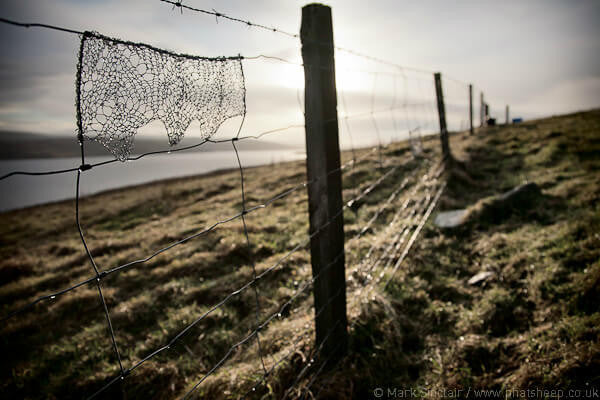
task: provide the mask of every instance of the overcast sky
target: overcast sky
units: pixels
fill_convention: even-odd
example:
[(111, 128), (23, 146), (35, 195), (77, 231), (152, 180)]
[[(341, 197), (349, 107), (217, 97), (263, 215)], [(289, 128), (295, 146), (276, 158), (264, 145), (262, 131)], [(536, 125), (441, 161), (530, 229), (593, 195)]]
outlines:
[[(391, 1), (359, 1), (339, 0), (326, 3), (332, 7), (336, 45), (406, 66), (441, 72), (445, 76), (476, 85), (476, 99), (480, 90), (484, 91), (494, 116), (504, 121), (504, 104), (510, 104), (512, 116), (530, 118), (600, 107), (600, 1)], [(147, 43), (160, 48), (202, 56), (270, 55), (301, 63), (299, 39), (184, 10), (183, 14), (158, 0), (113, 1), (75, 0), (2, 0), (0, 16), (20, 21), (53, 24), (77, 30), (92, 30), (121, 39)], [(79, 39), (77, 35), (37, 28), (23, 28), (0, 24), (1, 49), (0, 76), (0, 130), (75, 135), (75, 73)], [(377, 128), (385, 141), (419, 125), (424, 130), (436, 128), (431, 75), (406, 71), (336, 52), (339, 116), (386, 108), (393, 104), (420, 103), (397, 111), (377, 114)], [(304, 122), (301, 111), (303, 76), (302, 67), (263, 59), (243, 61), (247, 90), (248, 117), (244, 126), (245, 135)], [(187, 0), (184, 4), (222, 13), (295, 33), (299, 31), (302, 1), (221, 1)], [(445, 79), (444, 84), (451, 115), (451, 128), (462, 128), (466, 123), (467, 90), (453, 80)], [(374, 140), (373, 120), (368, 116), (349, 120), (355, 144), (366, 144)], [(290, 131), (271, 136), (272, 140), (298, 143), (302, 141), (302, 131)], [(222, 125), (219, 135), (230, 136), (239, 123), (239, 118)], [(346, 127), (340, 119), (342, 143), (348, 145)], [(163, 127), (154, 123), (147, 134), (157, 134)], [(194, 135), (194, 125), (187, 136)]]

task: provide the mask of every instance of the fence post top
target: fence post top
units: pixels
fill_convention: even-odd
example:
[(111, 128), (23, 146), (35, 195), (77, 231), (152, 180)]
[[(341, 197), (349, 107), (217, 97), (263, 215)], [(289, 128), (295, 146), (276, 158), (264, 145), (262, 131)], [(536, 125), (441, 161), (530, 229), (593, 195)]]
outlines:
[(314, 9), (326, 9), (331, 10), (331, 7), (327, 5), (320, 3), (310, 3), (302, 7), (303, 10)]

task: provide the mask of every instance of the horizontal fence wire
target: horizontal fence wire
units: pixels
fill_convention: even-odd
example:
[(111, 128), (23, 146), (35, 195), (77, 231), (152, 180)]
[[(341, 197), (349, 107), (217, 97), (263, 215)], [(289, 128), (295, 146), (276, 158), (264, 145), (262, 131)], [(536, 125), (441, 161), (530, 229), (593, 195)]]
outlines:
[[(370, 157), (376, 149), (375, 148), (355, 160), (350, 160), (339, 167), (330, 171), (325, 175), (317, 177), (311, 180), (302, 182), (265, 201), (261, 204), (246, 209), (245, 212), (239, 212), (227, 218), (218, 221), (206, 228), (200, 231), (168, 245), (156, 251), (144, 258), (133, 261), (99, 272), (98, 276), (91, 277), (77, 283), (67, 288), (40, 297), (0, 318), (1, 323), (23, 312), (44, 300), (51, 300), (91, 282), (98, 278), (102, 279), (112, 274), (131, 267), (148, 262), (157, 256), (175, 247), (186, 243), (189, 241), (208, 234), (219, 226), (235, 220), (241, 218), (242, 214), (248, 214), (267, 207), (275, 202), (284, 198), (299, 190), (307, 187), (316, 183), (322, 179), (326, 179), (330, 175), (343, 170)], [(284, 261), (295, 252), (300, 245), (298, 245), (288, 254), (278, 261), (277, 265)]]
[[(14, 171), (1, 176), (0, 179), (1, 180), (17, 175), (43, 176), (48, 175), (53, 175), (88, 170), (97, 167), (113, 164), (119, 162), (118, 158), (96, 163), (80, 165), (76, 167), (51, 171), (41, 171), (37, 172), (21, 171)], [(159, 150), (147, 152), (137, 155), (128, 157), (125, 161), (136, 161), (149, 156), (177, 153), (196, 149), (208, 143), (216, 144), (223, 143), (227, 143), (232, 141), (232, 139), (203, 139), (198, 143), (186, 146), (163, 150)], [(253, 135), (241, 136), (235, 139), (239, 141), (251, 139), (257, 140), (265, 136), (293, 129), (304, 128), (304, 124), (296, 124), (268, 130)]]

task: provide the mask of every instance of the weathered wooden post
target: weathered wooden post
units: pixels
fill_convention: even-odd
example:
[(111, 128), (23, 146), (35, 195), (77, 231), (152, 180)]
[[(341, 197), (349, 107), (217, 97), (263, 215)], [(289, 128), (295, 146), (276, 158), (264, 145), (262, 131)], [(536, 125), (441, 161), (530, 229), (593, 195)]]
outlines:
[(506, 105), (505, 116), (505, 124), (508, 125), (509, 123), (509, 105)]
[(308, 186), (310, 229), (311, 235), (318, 231), (311, 239), (311, 260), (313, 277), (318, 277), (314, 283), (314, 303), (316, 315), (315, 323), (317, 346), (322, 346), (322, 355), (334, 361), (343, 355), (347, 349), (347, 326), (345, 280), (344, 242), (342, 189), (338, 132), (337, 107), (334, 62), (334, 51), (331, 8), (320, 4), (310, 4), (302, 7), (301, 38), (305, 77), (305, 126), (308, 181), (317, 180)]
[(485, 107), (484, 96), (483, 92), (480, 92), (480, 127), (484, 127), (485, 123)]
[(442, 149), (442, 153), (444, 160), (449, 161), (451, 157), (448, 139), (448, 134), (446, 122), (445, 109), (442, 86), (441, 77), (441, 73), (437, 72), (434, 75), (436, 94), (440, 128), (440, 136)]
[(470, 130), (470, 135), (473, 135), (474, 131), (473, 126), (473, 89), (472, 84), (469, 84), (469, 121), (470, 125), (469, 132)]

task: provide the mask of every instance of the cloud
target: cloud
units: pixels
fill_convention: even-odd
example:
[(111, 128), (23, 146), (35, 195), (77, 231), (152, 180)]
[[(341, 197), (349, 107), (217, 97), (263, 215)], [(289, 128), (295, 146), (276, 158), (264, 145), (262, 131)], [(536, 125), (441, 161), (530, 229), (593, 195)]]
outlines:
[[(440, 70), (444, 75), (470, 81), (483, 88), (494, 112), (511, 103), (512, 114), (546, 115), (599, 106), (599, 85), (594, 73), (600, 63), (600, 29), (596, 21), (600, 6), (594, 2), (571, 4), (550, 1), (512, 2), (505, 3), (468, 1), (459, 4), (434, 2), (403, 3), (387, 0), (367, 5), (357, 0), (331, 0), (336, 44), (404, 65)], [(263, 30), (189, 11), (180, 12), (161, 2), (144, 0), (118, 1), (30, 0), (26, 4), (19, 0), (5, 0), (3, 16), (23, 21), (43, 22), (83, 30), (96, 30), (104, 34), (128, 40), (144, 42), (173, 51), (210, 56), (241, 54), (247, 56), (266, 54), (301, 63), (299, 40)], [(34, 28), (27, 29), (1, 25), (0, 98), (0, 126), (6, 129), (71, 133), (74, 128), (74, 82), (79, 38), (75, 35)], [(298, 88), (303, 84), (302, 68), (264, 60), (245, 60), (244, 64), (248, 94), (248, 119), (245, 127), (250, 131), (260, 131), (302, 122), (302, 106), (298, 104)], [(294, 32), (299, 31), (302, 1), (264, 1), (258, 2), (205, 0), (198, 6)], [(342, 69), (401, 72), (395, 69), (337, 51), (338, 89), (346, 95), (347, 109), (338, 101), (339, 115), (364, 112), (371, 108), (373, 74), (343, 74)], [(383, 75), (378, 76), (374, 109), (381, 109), (397, 102), (418, 102), (418, 98), (433, 99), (431, 74), (408, 74), (408, 86), (398, 77), (396, 92), (393, 80)], [(453, 103), (466, 101), (465, 93), (444, 82), (449, 120), (454, 127), (463, 124), (465, 110)], [(432, 130), (436, 126), (427, 108), (416, 106), (396, 113), (401, 124), (411, 126), (428, 116), (428, 124)], [(368, 142), (374, 133), (367, 118), (365, 123), (357, 122), (357, 137)], [(382, 116), (382, 135), (393, 135), (392, 118)], [(296, 131), (282, 140), (303, 140)]]

